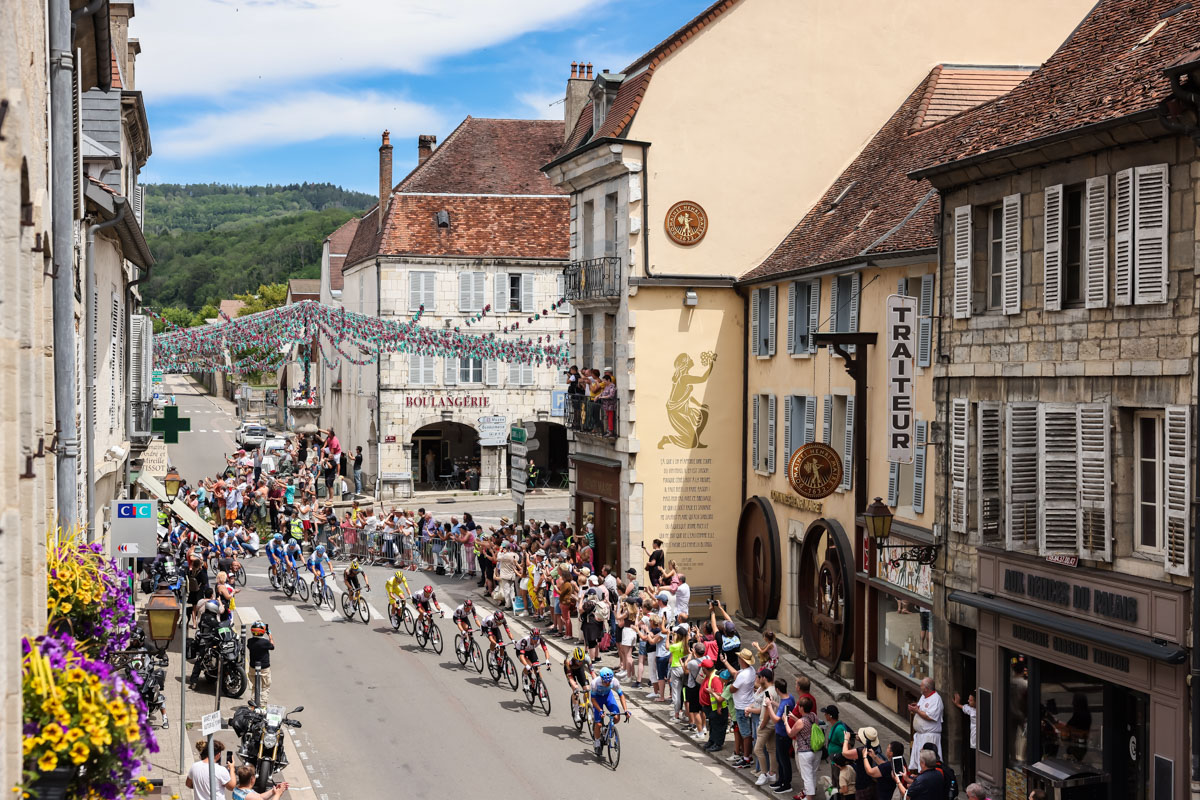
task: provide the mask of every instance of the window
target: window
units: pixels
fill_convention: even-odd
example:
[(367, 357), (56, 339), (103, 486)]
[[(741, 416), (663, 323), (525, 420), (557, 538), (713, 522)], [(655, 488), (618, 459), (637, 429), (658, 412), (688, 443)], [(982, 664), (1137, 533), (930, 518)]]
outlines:
[(556, 292), (555, 301), (558, 302), (557, 310), (558, 314), (567, 315), (573, 312), (571, 304), (565, 300), (566, 296), (566, 275), (559, 272), (556, 276)]
[(817, 409), (817, 398), (813, 396), (790, 395), (785, 398), (784, 411), (784, 439), (786, 447), (784, 455), (784, 464), (788, 462), (795, 451), (803, 445), (815, 441), (815, 428)]
[(580, 234), (582, 259), (587, 260), (595, 257), (594, 236), (595, 215), (594, 210), (594, 202), (589, 200), (583, 204), (583, 210)]
[(988, 231), (987, 240), (987, 310), (997, 310), (1002, 307), (1003, 299), (1003, 209), (1001, 205), (996, 205), (987, 209)]
[(415, 312), (423, 306), (426, 313), (435, 311), (436, 285), (436, 273), (432, 272), (414, 271), (409, 273), (410, 295), (409, 310)]
[(605, 196), (604, 241), (604, 256), (617, 256), (618, 233), (617, 228), (617, 201), (618, 197), (616, 193), (610, 193)]
[(583, 314), (581, 317), (581, 362), (584, 369), (591, 368), (594, 362), (594, 345), (593, 314)]
[(775, 470), (776, 399), (774, 395), (763, 394), (753, 397), (753, 449), (752, 457), (755, 471), (764, 474), (772, 474)]
[(1021, 312), (1021, 286), (1023, 281), (1021, 234), (1022, 221), (1021, 196), (1016, 194), (1003, 197), (1003, 202), (981, 209), (976, 217), (970, 205), (955, 208), (953, 214), (953, 246), (954, 268), (953, 313), (955, 318), (969, 318), (975, 309), (1003, 311), (1007, 315)]
[(534, 382), (534, 368), (532, 364), (523, 364), (516, 362), (510, 362), (509, 367), (509, 385), (522, 386), (532, 385)]
[(813, 281), (795, 281), (789, 284), (788, 317), (788, 329), (787, 334), (788, 352), (795, 356), (807, 356), (816, 350), (815, 339), (810, 335), (816, 331), (819, 324), (819, 312), (820, 280)]
[(1134, 541), (1136, 550), (1161, 555), (1163, 547), (1164, 508), (1163, 483), (1163, 416), (1155, 412), (1142, 412), (1135, 415), (1134, 430), (1135, 434), (1134, 451)]
[(1071, 187), (1065, 191), (1064, 228), (1062, 303), (1067, 307), (1077, 307), (1082, 305), (1084, 300), (1083, 255), (1084, 234), (1083, 227), (1083, 199), (1084, 193), (1082, 187)]
[(1164, 303), (1167, 299), (1168, 236), (1168, 169), (1166, 163), (1119, 171), (1115, 177), (1115, 292), (1117, 305)]
[(435, 381), (435, 373), (436, 361), (435, 357), (416, 354), (410, 354), (409, 383), (413, 385), (433, 385)]
[(853, 474), (853, 461), (854, 416), (855, 400), (854, 396), (836, 395), (826, 395), (824, 404), (823, 441), (834, 448), (841, 448), (843, 464), (843, 479), (838, 491), (848, 491), (852, 488)]
[(507, 307), (509, 311), (521, 312), (522, 283), (523, 285), (522, 276), (518, 274), (511, 274), (508, 276), (509, 284), (509, 291)]
[(604, 368), (615, 369), (615, 340), (616, 314), (604, 314)]
[(916, 681), (933, 675), (933, 657), (929, 631), (925, 631), (926, 621), (933, 612), (887, 593), (879, 592), (877, 596), (877, 654), (878, 662)]
[(474, 312), (481, 311), (486, 303), (485, 296), (486, 274), (482, 272), (460, 272), (458, 276), (459, 284), (459, 296), (458, 303), (460, 312)]
[[(830, 313), (831, 331), (838, 332), (857, 332), (858, 328), (860, 281), (862, 276), (858, 272), (847, 275), (835, 276), (831, 281)], [(855, 347), (851, 346), (846, 348), (848, 352), (853, 352)]]
[(1048, 186), (1044, 191), (1045, 205), (1043, 224), (1043, 288), (1045, 309), (1055, 311), (1067, 307), (1101, 308), (1107, 306), (1108, 200), (1108, 176), (1090, 177), (1083, 185), (1065, 188), (1061, 185)]
[(507, 311), (525, 313), (533, 311), (533, 276), (529, 274), (506, 273), (508, 290), (506, 303), (502, 304)]
[(760, 358), (774, 355), (775, 347), (777, 288), (773, 286), (754, 289), (751, 298), (751, 343), (752, 353)]
[(483, 362), (481, 359), (469, 358), (458, 358), (458, 382), (463, 384), (470, 383), (483, 383)]

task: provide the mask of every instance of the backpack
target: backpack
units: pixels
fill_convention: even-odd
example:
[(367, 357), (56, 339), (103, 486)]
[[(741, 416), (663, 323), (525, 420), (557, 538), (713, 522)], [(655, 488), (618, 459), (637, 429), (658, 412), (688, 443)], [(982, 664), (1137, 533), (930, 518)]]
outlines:
[(848, 762), (841, 752), (841, 743), (835, 744), (834, 741), (840, 728), (843, 732), (842, 741), (849, 730), (846, 725), (839, 720), (831, 729), (827, 738), (827, 743), (826, 750), (834, 765), (841, 767), (846, 765)]
[(810, 736), (809, 738), (810, 748), (814, 753), (819, 752), (824, 748), (826, 740), (824, 731), (815, 720), (810, 727)]
[(609, 621), (611, 612), (611, 606), (605, 599), (599, 598), (594, 601), (594, 608), (593, 610), (595, 621), (604, 623)]
[(937, 768), (942, 774), (943, 782), (948, 800), (957, 800), (959, 793), (957, 779), (956, 775), (951, 767), (945, 763), (939, 762)]

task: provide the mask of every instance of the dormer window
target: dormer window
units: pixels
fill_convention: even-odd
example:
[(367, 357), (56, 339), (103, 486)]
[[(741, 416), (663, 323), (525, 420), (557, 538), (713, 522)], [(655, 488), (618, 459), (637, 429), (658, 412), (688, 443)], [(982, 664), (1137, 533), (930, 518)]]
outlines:
[(615, 74), (602, 71), (597, 77), (590, 90), (589, 94), (593, 108), (593, 130), (598, 131), (602, 129), (608, 113), (611, 109), (625, 75), (620, 73)]

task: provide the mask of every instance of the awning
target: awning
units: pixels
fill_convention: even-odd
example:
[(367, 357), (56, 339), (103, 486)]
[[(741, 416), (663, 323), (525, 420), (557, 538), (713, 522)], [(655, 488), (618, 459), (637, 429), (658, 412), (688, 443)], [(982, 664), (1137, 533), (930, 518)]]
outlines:
[(170, 506), (170, 510), (178, 516), (185, 524), (210, 543), (213, 541), (213, 528), (194, 511), (181, 500), (175, 499)]
[(137, 484), (144, 489), (161, 503), (168, 504), (168, 498), (166, 490), (162, 483), (152, 476), (142, 473), (137, 480)]
[(1108, 647), (1172, 664), (1183, 664), (1187, 658), (1187, 651), (1179, 645), (1160, 640), (1138, 636), (1008, 600), (970, 592), (952, 591), (948, 596), (949, 600), (995, 614), (1052, 630), (1056, 632), (1098, 643)]

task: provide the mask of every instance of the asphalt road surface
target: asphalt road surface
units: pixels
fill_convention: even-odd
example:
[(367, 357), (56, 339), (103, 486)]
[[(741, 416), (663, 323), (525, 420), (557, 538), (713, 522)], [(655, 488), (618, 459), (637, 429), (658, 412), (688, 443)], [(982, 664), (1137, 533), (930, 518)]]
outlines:
[(174, 394), (180, 417), (191, 419), (191, 431), (179, 433), (179, 443), (167, 446), (170, 462), (184, 478), (194, 483), (200, 476), (212, 476), (222, 471), (226, 464), (225, 457), (237, 449), (234, 434), (240, 422), (233, 413), (231, 404), (219, 398), (212, 398), (187, 377), (179, 375), (166, 375), (161, 393), (167, 398)]

